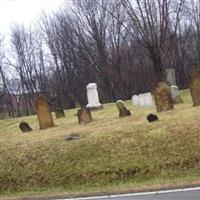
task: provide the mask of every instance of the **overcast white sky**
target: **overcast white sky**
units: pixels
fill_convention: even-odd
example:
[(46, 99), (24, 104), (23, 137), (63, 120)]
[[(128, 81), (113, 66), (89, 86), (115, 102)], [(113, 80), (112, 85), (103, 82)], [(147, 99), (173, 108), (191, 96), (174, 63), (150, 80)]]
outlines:
[(35, 21), (42, 11), (50, 12), (58, 10), (64, 1), (65, 0), (0, 0), (0, 32), (1, 34), (5, 34), (9, 32), (10, 26), (11, 24), (16, 22), (18, 23), (22, 23), (26, 25), (28, 25)]

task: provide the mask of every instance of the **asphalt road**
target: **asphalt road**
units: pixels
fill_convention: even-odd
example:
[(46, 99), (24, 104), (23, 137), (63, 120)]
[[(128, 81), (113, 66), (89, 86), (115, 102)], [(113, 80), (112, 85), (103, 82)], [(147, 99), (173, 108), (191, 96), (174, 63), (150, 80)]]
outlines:
[(200, 200), (200, 188), (189, 188), (187, 189), (182, 189), (163, 191), (152, 192), (142, 193), (138, 193), (128, 194), (118, 195), (104, 196), (88, 197), (69, 199), (64, 199), (67, 200)]

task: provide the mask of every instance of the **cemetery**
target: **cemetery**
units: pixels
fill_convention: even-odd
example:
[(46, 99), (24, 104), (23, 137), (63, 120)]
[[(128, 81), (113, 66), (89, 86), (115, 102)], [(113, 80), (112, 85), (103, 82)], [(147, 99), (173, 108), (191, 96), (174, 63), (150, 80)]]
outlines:
[[(58, 189), (67, 191), (73, 189), (80, 191), (83, 186), (87, 190), (112, 187), (119, 183), (127, 184), (156, 183), (169, 182), (177, 179), (194, 181), (199, 179), (200, 136), (200, 106), (193, 106), (192, 98), (189, 90), (184, 90), (179, 92), (184, 103), (174, 105), (173, 109), (163, 112), (157, 111), (154, 101), (154, 97), (149, 93), (139, 95), (128, 101), (124, 101), (120, 100), (115, 103), (104, 104), (103, 108), (90, 111), (89, 108), (71, 109), (64, 111), (65, 117), (57, 118), (55, 113), (49, 111), (48, 104), (44, 98), (39, 96), (36, 101), (37, 116), (24, 117), (5, 120), (0, 121), (1, 130), (0, 132), (1, 173), (0, 189), (2, 194), (8, 194), (4, 191), (18, 192), (29, 191), (46, 191), (45, 188), (49, 188), (53, 191)], [(163, 100), (167, 100), (163, 108), (167, 110), (168, 102), (167, 95)], [(139, 104), (138, 100), (144, 102)]]
[(200, 0), (53, 0), (30, 1), (8, 0), (4, 3), (0, 3), (0, 162), (0, 200), (27, 200), (64, 199), (68, 197), (74, 199), (101, 199), (107, 200), (106, 194), (110, 200), (138, 198), (136, 192), (141, 192), (143, 197), (145, 191), (154, 191), (153, 197), (160, 199), (157, 194), (166, 194), (166, 190), (175, 189), (185, 193), (182, 188), (186, 188), (198, 186), (197, 190), (190, 189), (193, 197), (200, 191), (200, 25)]

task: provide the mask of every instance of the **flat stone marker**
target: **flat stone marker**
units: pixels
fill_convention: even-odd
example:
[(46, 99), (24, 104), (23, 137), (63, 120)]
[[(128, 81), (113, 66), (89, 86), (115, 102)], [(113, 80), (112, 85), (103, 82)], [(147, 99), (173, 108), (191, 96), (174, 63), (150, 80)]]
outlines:
[(36, 110), (36, 112), (38, 119), (40, 127), (40, 129), (44, 129), (49, 128), (54, 126), (53, 120), (50, 110), (49, 106), (47, 102), (44, 98), (43, 96), (38, 96), (36, 100), (35, 106)]
[(193, 104), (193, 106), (200, 106), (200, 71), (194, 70), (192, 70), (189, 75), (189, 86), (192, 98)]
[(170, 86), (166, 83), (161, 81), (162, 82), (157, 83), (157, 84), (154, 88), (154, 93), (155, 101), (157, 112), (165, 111), (170, 110), (174, 108), (174, 104), (172, 99), (171, 90)]
[(90, 123), (92, 121), (92, 117), (91, 114), (90, 109), (82, 107), (83, 108), (79, 109), (77, 113), (79, 124), (84, 123)]
[(131, 113), (125, 106), (125, 105), (124, 101), (120, 100), (119, 99), (116, 103), (116, 105), (118, 109), (119, 113), (119, 117), (124, 117), (132, 115), (131, 114)]
[(29, 124), (25, 122), (21, 122), (19, 125), (20, 130), (23, 132), (31, 132), (32, 130), (32, 129), (29, 125)]
[(68, 141), (80, 139), (80, 135), (76, 133), (72, 133), (68, 136), (67, 136), (65, 140)]
[(55, 109), (55, 112), (56, 118), (61, 118), (65, 117), (65, 114), (63, 109), (57, 109), (59, 108)]
[(166, 79), (170, 84), (171, 85), (176, 85), (176, 80), (175, 69), (171, 68), (167, 68), (166, 71)]
[(98, 94), (97, 87), (96, 83), (91, 83), (89, 84), (88, 84), (86, 88), (87, 88), (87, 95), (88, 103), (86, 107), (86, 108), (90, 108), (90, 110), (93, 109), (102, 109), (103, 107), (101, 103), (99, 102), (99, 98)]
[(183, 100), (180, 95), (178, 88), (178, 86), (172, 85), (171, 86), (171, 90), (172, 98), (175, 104), (183, 103)]

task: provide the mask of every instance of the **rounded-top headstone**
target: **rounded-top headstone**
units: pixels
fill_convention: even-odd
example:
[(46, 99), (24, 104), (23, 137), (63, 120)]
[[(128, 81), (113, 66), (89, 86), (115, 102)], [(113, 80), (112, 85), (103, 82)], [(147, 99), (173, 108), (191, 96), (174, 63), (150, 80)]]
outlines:
[(158, 119), (157, 115), (151, 113), (151, 115), (150, 113), (147, 117), (147, 119), (149, 123), (154, 122), (159, 120), (159, 117)]
[(43, 96), (39, 96), (36, 98), (35, 107), (36, 111), (40, 127), (40, 129), (44, 129), (49, 128), (54, 126), (53, 120), (50, 110), (49, 106), (47, 102), (44, 98)]
[(116, 103), (116, 107), (118, 108), (119, 113), (119, 117), (123, 117), (130, 116), (131, 115), (130, 111), (126, 108), (124, 101), (120, 100), (119, 99)]
[(119, 99), (116, 103), (116, 105), (119, 110), (125, 108), (126, 108), (125, 105), (124, 101), (120, 100)]
[(154, 94), (156, 106), (156, 108), (158, 112), (170, 110), (174, 108), (174, 104), (172, 98), (171, 91), (171, 87), (165, 82), (162, 81), (158, 83), (157, 84), (154, 89)]
[(21, 122), (19, 125), (20, 130), (23, 132), (31, 132), (32, 130), (32, 129), (29, 125), (29, 124), (25, 122)]

